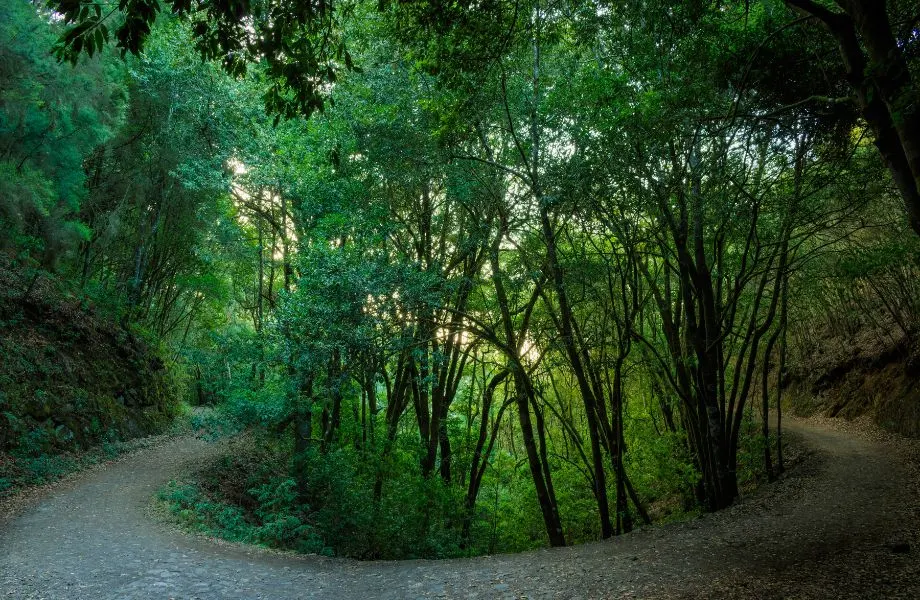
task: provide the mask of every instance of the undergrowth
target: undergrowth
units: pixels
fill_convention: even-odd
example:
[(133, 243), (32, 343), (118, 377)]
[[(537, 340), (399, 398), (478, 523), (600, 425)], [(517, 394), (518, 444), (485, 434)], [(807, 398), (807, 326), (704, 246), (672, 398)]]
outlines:
[(48, 441), (44, 439), (46, 432), (41, 429), (25, 432), (17, 446), (8, 452), (0, 452), (0, 499), (11, 495), (24, 488), (51, 483), (73, 473), (98, 464), (113, 460), (128, 452), (142, 448), (164, 438), (193, 433), (205, 439), (212, 440), (236, 434), (240, 430), (234, 421), (215, 409), (193, 408), (180, 404), (175, 411), (173, 419), (161, 435), (122, 440), (116, 430), (109, 430), (101, 434), (99, 443), (88, 448), (56, 452), (48, 451)]
[(129, 445), (116, 439), (114, 435), (107, 435), (99, 445), (83, 451), (72, 451), (59, 454), (49, 454), (41, 452), (30, 452), (27, 447), (8, 454), (0, 454), (0, 498), (10, 495), (23, 488), (50, 483), (70, 474), (96, 464), (114, 459), (128, 449)]
[(407, 477), (388, 482), (378, 504), (373, 499), (373, 473), (356, 467), (358, 455), (351, 449), (335, 449), (322, 456), (317, 450), (302, 457), (296, 469), (304, 474), (299, 480), (290, 474), (294, 469), (283, 453), (252, 432), (230, 441), (227, 453), (198, 472), (192, 480), (171, 481), (157, 496), (183, 526), (191, 530), (233, 541), (314, 554), (387, 559), (414, 557), (440, 558), (463, 555), (458, 534), (442, 515), (459, 514), (459, 497), (437, 480)]
[[(353, 447), (331, 448), (324, 454), (316, 446), (295, 460), (289, 447), (258, 427), (230, 439), (225, 453), (186, 479), (173, 481), (158, 492), (158, 499), (182, 526), (190, 530), (236, 542), (313, 554), (371, 559), (442, 558), (521, 551), (545, 546), (543, 526), (530, 479), (504, 455), (497, 455), (485, 479), (466, 539), (462, 536), (463, 487), (445, 484), (438, 478), (425, 479), (418, 475), (410, 440), (397, 440), (397, 447), (386, 459), (387, 476), (376, 501), (374, 492), (379, 456)], [(674, 465), (685, 464), (680, 444), (672, 444), (662, 436), (660, 446), (631, 457), (634, 480), (657, 524), (691, 518), (703, 512), (693, 497), (694, 472)], [(584, 495), (578, 471), (559, 468), (554, 478), (562, 509), (566, 538), (573, 544), (597, 539), (599, 531), (593, 512), (593, 499)], [(744, 496), (766, 481), (762, 463), (762, 444), (753, 420), (747, 420), (739, 460), (739, 479)], [(192, 416), (194, 421), (227, 434), (234, 429), (233, 412), (211, 411)], [(654, 471), (640, 472), (642, 464), (654, 466)]]

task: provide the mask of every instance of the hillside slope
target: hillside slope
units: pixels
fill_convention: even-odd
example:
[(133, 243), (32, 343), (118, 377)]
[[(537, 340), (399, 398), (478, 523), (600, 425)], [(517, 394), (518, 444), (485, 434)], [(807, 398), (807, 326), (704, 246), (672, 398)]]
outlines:
[(788, 399), (795, 413), (799, 415), (817, 414), (850, 420), (868, 414), (881, 428), (912, 437), (920, 437), (920, 345), (894, 328), (864, 327), (847, 338), (827, 337), (802, 359), (790, 368), (784, 383)]
[(147, 344), (85, 301), (61, 289), (58, 282), (44, 275), (34, 281), (8, 268), (0, 267), (0, 438), (0, 494), (18, 482), (43, 479), (42, 465), (48, 458), (86, 449), (104, 442), (140, 436), (157, 431), (167, 423), (174, 409), (174, 398), (163, 362)]

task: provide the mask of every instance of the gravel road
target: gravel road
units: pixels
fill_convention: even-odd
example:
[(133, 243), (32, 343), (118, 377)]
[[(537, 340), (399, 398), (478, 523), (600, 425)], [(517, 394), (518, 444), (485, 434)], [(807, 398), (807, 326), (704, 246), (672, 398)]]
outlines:
[(287, 555), (221, 543), (181, 533), (147, 514), (152, 496), (167, 480), (193, 468), (220, 449), (192, 436), (168, 440), (81, 475), (32, 501), (0, 525), (0, 599), (204, 599), (539, 598), (920, 598), (920, 490), (917, 469), (917, 444), (878, 434), (870, 428), (852, 428), (832, 421), (810, 420), (793, 423), (792, 430), (813, 453), (784, 478), (724, 512), (683, 523), (643, 529), (618, 539), (574, 547), (462, 560), (370, 562)]

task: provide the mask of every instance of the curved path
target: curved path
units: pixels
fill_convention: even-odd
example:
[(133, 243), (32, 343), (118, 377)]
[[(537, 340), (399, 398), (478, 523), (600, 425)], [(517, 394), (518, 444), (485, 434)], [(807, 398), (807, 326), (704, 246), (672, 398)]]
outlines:
[[(465, 560), (370, 562), (292, 556), (213, 542), (178, 532), (144, 514), (152, 495), (165, 481), (216, 452), (214, 446), (190, 437), (175, 439), (74, 479), (0, 528), (0, 598), (81, 600), (171, 598), (196, 599), (528, 598), (920, 598), (920, 516), (917, 509), (916, 472), (892, 445), (836, 431), (834, 427), (805, 421), (794, 426), (803, 442), (815, 452), (785, 478), (729, 510), (685, 523), (642, 530), (614, 540), (575, 547)], [(893, 542), (911, 544), (907, 553), (892, 551)]]

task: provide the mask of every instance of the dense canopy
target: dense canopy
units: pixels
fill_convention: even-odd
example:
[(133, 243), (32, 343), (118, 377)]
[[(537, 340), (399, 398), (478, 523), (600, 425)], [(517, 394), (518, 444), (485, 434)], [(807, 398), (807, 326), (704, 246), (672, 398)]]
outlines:
[[(818, 346), (858, 330), (913, 348), (920, 311), (920, 39), (916, 1), (817, 1), (521, 0), (384, 2), (307, 0), (124, 0), (109, 4), (85, 0), (7, 1), (0, 11), (0, 246), (27, 299), (38, 279), (51, 279), (157, 348), (180, 396), (192, 404), (220, 406), (225, 418), (247, 431), (231, 456), (196, 485), (177, 485), (166, 494), (196, 524), (226, 536), (306, 551), (368, 558), (441, 557), (564, 545), (628, 532), (637, 525), (728, 506), (750, 488), (784, 470), (781, 434), (773, 425), (791, 380), (808, 369)], [(0, 393), (0, 412), (19, 416), (21, 400)], [(67, 446), (67, 433), (53, 429), (43, 449)]]

